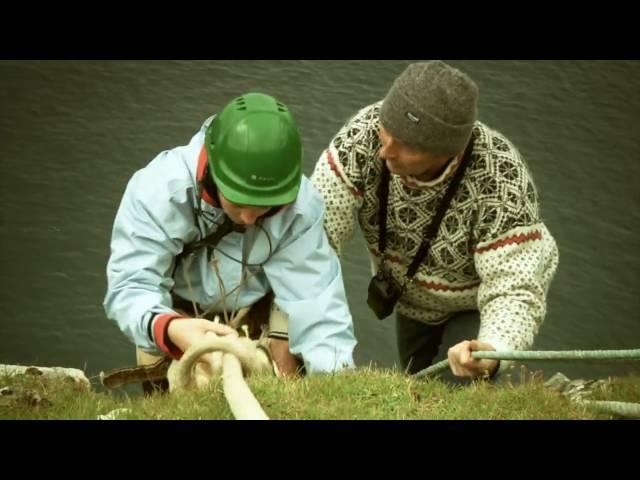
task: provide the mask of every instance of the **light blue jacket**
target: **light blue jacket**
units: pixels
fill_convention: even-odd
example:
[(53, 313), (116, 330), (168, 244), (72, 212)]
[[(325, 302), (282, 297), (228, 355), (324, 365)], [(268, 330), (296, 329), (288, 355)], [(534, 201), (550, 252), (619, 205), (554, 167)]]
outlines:
[[(105, 312), (138, 347), (150, 353), (160, 353), (154, 339), (149, 337), (149, 324), (157, 313), (173, 313), (170, 290), (205, 307), (219, 303), (221, 297), (218, 279), (207, 257), (206, 247), (196, 251), (190, 262), (181, 261), (172, 279), (175, 258), (183, 249), (184, 245), (200, 239), (214, 231), (222, 220), (223, 211), (200, 199), (197, 181), (197, 164), (204, 140), (206, 122), (188, 144), (161, 153), (144, 168), (135, 173), (128, 184), (114, 222), (111, 245), (111, 254), (107, 267), (108, 288), (104, 302)], [(289, 316), (289, 346), (292, 353), (302, 356), (307, 372), (327, 372), (353, 366), (353, 350), (356, 344), (351, 316), (346, 299), (340, 263), (323, 230), (324, 205), (319, 194), (304, 176), (296, 202), (263, 221), (262, 228), (248, 226), (245, 233), (234, 232), (223, 237), (214, 253), (226, 293), (232, 290), (240, 283), (242, 266), (227, 256), (242, 261), (244, 249), (246, 263), (263, 266), (249, 267), (251, 274), (237, 296), (235, 291), (225, 299), (227, 310), (249, 306), (272, 290), (278, 307)], [(186, 277), (190, 279), (191, 293)]]

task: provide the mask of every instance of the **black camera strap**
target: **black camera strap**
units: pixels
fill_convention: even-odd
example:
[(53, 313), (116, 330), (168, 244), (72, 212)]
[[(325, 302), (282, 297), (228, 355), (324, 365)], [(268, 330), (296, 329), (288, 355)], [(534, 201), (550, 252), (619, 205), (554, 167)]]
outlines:
[[(458, 188), (467, 167), (470, 162), (470, 158), (474, 142), (474, 137), (472, 136), (465, 150), (461, 162), (456, 171), (446, 192), (439, 204), (436, 212), (430, 223), (427, 227), (422, 241), (415, 256), (408, 269), (406, 275), (409, 282), (416, 273), (420, 265), (426, 258), (429, 252), (433, 240), (437, 235), (440, 225), (449, 206)], [(387, 217), (390, 174), (385, 161), (383, 161), (380, 183), (378, 193), (380, 203), (379, 212), (379, 233), (378, 246), (382, 258), (380, 262), (384, 262), (384, 253), (386, 249)]]

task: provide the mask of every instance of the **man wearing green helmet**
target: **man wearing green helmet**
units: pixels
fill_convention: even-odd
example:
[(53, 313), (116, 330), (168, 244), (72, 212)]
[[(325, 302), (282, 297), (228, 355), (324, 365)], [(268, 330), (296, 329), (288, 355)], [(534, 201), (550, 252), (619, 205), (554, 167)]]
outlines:
[(139, 363), (166, 354), (178, 359), (188, 347), (210, 331), (222, 335), (232, 332), (231, 327), (209, 321), (216, 313), (229, 320), (238, 312), (245, 312), (255, 304), (271, 300), (268, 330), (272, 356), (283, 373), (293, 373), (301, 363), (308, 373), (333, 371), (353, 366), (352, 354), (356, 343), (344, 288), (340, 264), (323, 231), (324, 205), (319, 194), (302, 173), (302, 147), (298, 130), (288, 108), (271, 96), (252, 92), (233, 100), (216, 116), (209, 118), (188, 144), (161, 153), (147, 166), (134, 174), (128, 184), (114, 222), (110, 257), (107, 268), (108, 288), (104, 302), (105, 312), (137, 346)]

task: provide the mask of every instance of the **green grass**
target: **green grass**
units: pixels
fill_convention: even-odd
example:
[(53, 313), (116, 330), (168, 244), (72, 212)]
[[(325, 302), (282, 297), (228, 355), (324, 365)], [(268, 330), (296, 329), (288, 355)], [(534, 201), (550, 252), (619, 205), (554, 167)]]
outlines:
[[(394, 371), (377, 369), (360, 368), (354, 371), (287, 380), (265, 377), (249, 378), (249, 385), (270, 419), (357, 419), (392, 420), (415, 419), (435, 420), (456, 419), (608, 419), (607, 415), (594, 413), (543, 387), (541, 378), (529, 373), (516, 384), (507, 381), (497, 384), (479, 381), (465, 386), (452, 386), (437, 380), (413, 380)], [(0, 419), (94, 419), (115, 409), (126, 408), (131, 411), (120, 415), (121, 419), (233, 419), (223, 394), (221, 381), (211, 382), (208, 390), (148, 397), (86, 391), (69, 382), (54, 382), (31, 376), (10, 377), (0, 377), (0, 388), (9, 386), (15, 392), (32, 392), (18, 401), (8, 401), (9, 395), (0, 396)], [(640, 376), (611, 379), (589, 399), (640, 402)], [(45, 400), (38, 402), (34, 394)]]

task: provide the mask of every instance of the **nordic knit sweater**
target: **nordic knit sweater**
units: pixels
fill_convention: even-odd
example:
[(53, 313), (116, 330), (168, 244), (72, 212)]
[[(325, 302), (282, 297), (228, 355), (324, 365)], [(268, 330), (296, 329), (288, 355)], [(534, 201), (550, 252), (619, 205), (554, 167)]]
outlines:
[[(555, 241), (540, 218), (536, 189), (525, 163), (516, 148), (500, 133), (477, 121), (473, 129), (474, 143), (469, 166), (449, 207), (428, 255), (407, 287), (397, 306), (399, 313), (416, 320), (431, 324), (444, 323), (455, 311), (480, 310), (480, 330), (477, 338), (492, 345), (497, 351), (529, 349), (546, 314), (546, 295), (558, 263), (558, 251)], [(345, 244), (352, 236), (355, 218), (359, 223), (371, 257), (373, 274), (380, 267), (378, 205), (378, 188), (383, 160), (377, 155), (381, 145), (379, 135), (379, 102), (362, 109), (340, 130), (318, 161), (311, 179), (326, 202), (325, 229), (331, 243), (340, 256)], [(406, 272), (420, 245), (422, 236), (451, 180), (451, 173), (461, 156), (449, 165), (439, 178), (429, 182), (391, 174), (387, 215), (387, 245), (384, 257), (385, 270), (401, 285), (406, 281)]]

